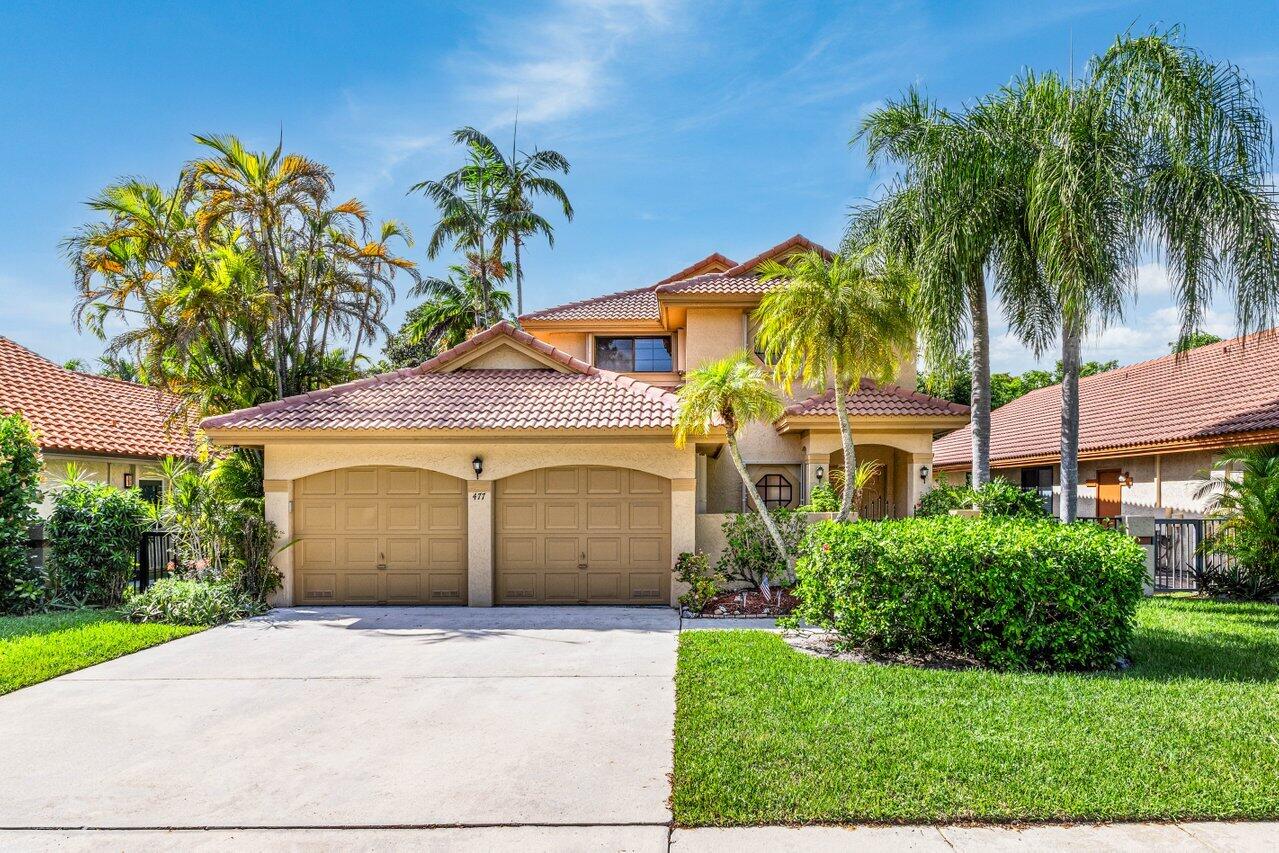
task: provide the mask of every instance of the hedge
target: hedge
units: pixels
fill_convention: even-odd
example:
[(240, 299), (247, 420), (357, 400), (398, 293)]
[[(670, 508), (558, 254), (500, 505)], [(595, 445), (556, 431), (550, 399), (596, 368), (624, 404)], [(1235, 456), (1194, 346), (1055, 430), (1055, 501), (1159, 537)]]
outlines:
[(1142, 597), (1145, 578), (1145, 553), (1133, 538), (1089, 524), (1063, 525), (1047, 520), (942, 517), (854, 523), (825, 522), (811, 528), (797, 565), (797, 595), (802, 602), (794, 618), (836, 632), (843, 643), (874, 651), (916, 653), (941, 650), (959, 653), (998, 669), (1083, 670), (1111, 667), (1129, 651), (1136, 606)]

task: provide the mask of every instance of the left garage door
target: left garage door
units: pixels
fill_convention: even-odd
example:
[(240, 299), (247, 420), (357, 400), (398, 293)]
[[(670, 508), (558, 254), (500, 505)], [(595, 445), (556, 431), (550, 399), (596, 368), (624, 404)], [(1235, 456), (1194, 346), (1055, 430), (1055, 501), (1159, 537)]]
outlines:
[(294, 497), (295, 563), (295, 601), (300, 604), (462, 604), (466, 602), (467, 526), (464, 481), (432, 471), (397, 467), (355, 467), (319, 473), (296, 481)]

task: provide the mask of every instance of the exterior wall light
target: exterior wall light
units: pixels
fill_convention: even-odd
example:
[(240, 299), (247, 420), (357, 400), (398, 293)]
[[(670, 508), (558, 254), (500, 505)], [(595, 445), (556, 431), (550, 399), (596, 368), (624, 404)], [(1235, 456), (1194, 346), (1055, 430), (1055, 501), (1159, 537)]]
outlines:
[(472, 466), (477, 479), (482, 475), (483, 469), (483, 461), (481, 457), (477, 456), (472, 461)]
[(929, 470), (928, 466), (924, 465), (920, 467), (919, 474), (921, 481), (926, 482), (928, 478)]
[(123, 473), (123, 487), (127, 489), (130, 488), (134, 488), (135, 480), (134, 474), (130, 472)]
[(815, 474), (816, 479), (820, 485), (825, 475), (825, 471), (824, 467), (819, 465), (816, 469)]

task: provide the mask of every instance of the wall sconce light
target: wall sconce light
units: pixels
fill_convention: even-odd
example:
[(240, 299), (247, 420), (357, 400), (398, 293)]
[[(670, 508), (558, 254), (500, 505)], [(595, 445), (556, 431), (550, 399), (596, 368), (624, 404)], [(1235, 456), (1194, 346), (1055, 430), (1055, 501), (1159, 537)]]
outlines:
[(922, 482), (927, 482), (929, 471), (928, 466), (924, 465), (920, 467), (919, 475)]
[(472, 461), (472, 466), (477, 479), (482, 475), (483, 469), (483, 461), (481, 457), (477, 456)]
[(1121, 476), (1122, 483), (1126, 486), (1132, 488), (1134, 480), (1130, 472), (1124, 472)]
[(126, 489), (134, 487), (135, 481), (135, 475), (130, 472), (123, 473), (123, 485)]
[(825, 471), (824, 467), (819, 465), (816, 469), (815, 473), (816, 479), (820, 485), (825, 475)]

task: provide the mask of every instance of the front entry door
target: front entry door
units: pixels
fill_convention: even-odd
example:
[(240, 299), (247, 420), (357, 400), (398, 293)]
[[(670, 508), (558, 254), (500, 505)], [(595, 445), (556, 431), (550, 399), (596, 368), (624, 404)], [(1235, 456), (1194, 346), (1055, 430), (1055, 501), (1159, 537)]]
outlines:
[(1096, 514), (1098, 518), (1114, 518), (1122, 515), (1122, 490), (1121, 479), (1122, 471), (1118, 469), (1099, 470), (1097, 474), (1097, 489)]

